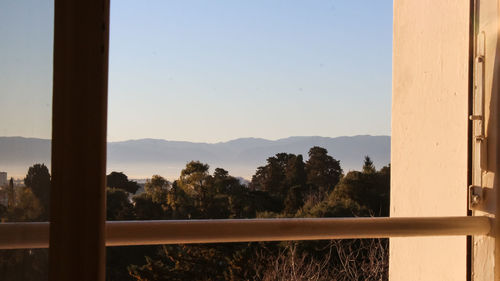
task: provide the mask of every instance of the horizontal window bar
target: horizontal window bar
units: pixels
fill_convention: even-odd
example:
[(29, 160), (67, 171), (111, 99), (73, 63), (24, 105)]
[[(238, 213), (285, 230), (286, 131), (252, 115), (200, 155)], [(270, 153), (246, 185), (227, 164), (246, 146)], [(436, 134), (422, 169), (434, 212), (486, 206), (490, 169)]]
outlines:
[[(307, 218), (279, 219), (242, 219), (208, 220), (173, 220), (151, 221), (106, 221), (106, 246), (170, 244), (205, 243), (262, 241), (311, 240), (330, 239), (375, 238), (426, 236), (488, 235), (491, 228), (491, 219), (487, 217), (418, 217), (404, 218), (400, 217), (380, 218)], [(0, 249), (41, 248), (48, 248), (49, 222), (33, 222), (31, 223), (0, 223)]]

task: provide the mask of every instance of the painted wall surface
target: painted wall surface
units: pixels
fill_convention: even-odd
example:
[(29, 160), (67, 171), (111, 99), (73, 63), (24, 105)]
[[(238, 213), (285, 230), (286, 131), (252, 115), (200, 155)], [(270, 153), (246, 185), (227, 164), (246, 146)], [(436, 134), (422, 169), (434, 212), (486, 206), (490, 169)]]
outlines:
[[(393, 86), (391, 164), (391, 217), (462, 216), (467, 215), (468, 109), (469, 49), (469, 1), (425, 0), (394, 0)], [(390, 240), (390, 280), (467, 280), (466, 237), (431, 237), (429, 238), (398, 238)]]

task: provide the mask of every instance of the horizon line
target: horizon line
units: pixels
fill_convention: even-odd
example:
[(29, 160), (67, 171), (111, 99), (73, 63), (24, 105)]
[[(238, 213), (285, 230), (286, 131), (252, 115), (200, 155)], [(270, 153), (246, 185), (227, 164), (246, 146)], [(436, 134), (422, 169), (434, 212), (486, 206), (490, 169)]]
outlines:
[[(119, 143), (132, 141), (149, 140), (161, 141), (174, 142), (180, 142), (200, 144), (221, 144), (239, 140), (252, 139), (259, 140), (270, 141), (274, 142), (294, 138), (327, 138), (331, 139), (340, 138), (348, 138), (368, 136), (371, 137), (391, 137), (391, 135), (382, 135), (360, 134), (355, 135), (344, 135), (332, 137), (332, 136), (309, 135), (299, 136), (291, 136), (274, 139), (270, 139), (259, 137), (239, 137), (223, 141), (212, 142), (204, 141), (175, 140), (148, 137), (133, 139), (107, 141), (107, 143)], [(0, 138), (13, 138), (32, 139), (52, 141), (52, 138), (31, 137), (15, 135), (13, 136), (0, 136)]]

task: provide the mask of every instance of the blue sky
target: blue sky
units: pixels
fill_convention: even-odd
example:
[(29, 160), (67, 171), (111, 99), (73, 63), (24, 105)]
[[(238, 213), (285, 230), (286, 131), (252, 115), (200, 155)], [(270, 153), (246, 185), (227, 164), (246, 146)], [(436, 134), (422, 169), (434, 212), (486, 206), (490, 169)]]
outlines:
[[(259, 137), (271, 139), (302, 135), (338, 136), (363, 134), (390, 135), (392, 28), (392, 1), (383, 0), (345, 1), (307, 0), (191, 0), (149, 1), (113, 0), (111, 8), (111, 19), (109, 89), (109, 116), (108, 139), (112, 141), (143, 138), (213, 142), (224, 141), (240, 137)], [(51, 55), (53, 6), (50, 1), (28, 0), (24, 1), (6, 0), (0, 2), (0, 87), (2, 104), (9, 104), (0, 111), (0, 118), (7, 118), (13, 122), (0, 122), (0, 135), (18, 135), (49, 138), (50, 134)], [(18, 2), (29, 3), (33, 8), (18, 7)]]

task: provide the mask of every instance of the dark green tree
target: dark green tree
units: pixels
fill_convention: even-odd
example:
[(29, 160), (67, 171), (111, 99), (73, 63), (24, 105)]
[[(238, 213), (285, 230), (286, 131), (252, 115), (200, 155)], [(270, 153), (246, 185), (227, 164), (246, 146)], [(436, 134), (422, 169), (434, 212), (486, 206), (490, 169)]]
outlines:
[(111, 172), (110, 174), (106, 176), (106, 179), (107, 187), (114, 188), (118, 188), (127, 191), (127, 192), (135, 194), (140, 187), (135, 181), (129, 181), (127, 176), (124, 173), (120, 172)]
[(361, 206), (364, 206), (372, 216), (389, 216), (390, 182), (390, 166), (384, 167), (379, 171), (371, 169), (372, 165), (367, 165), (365, 160), (365, 164), (368, 168), (363, 170), (363, 172), (353, 171), (344, 176), (330, 196), (330, 200), (352, 200)]
[(213, 173), (214, 178), (219, 179), (225, 179), (229, 177), (229, 172), (222, 168), (216, 168), (214, 171), (214, 175)]
[(307, 180), (307, 175), (302, 155), (298, 154), (300, 155), (294, 156), (289, 158), (285, 171), (286, 184), (289, 186), (298, 186), (305, 187)]
[(179, 183), (180, 187), (184, 189), (188, 194), (192, 194), (194, 201), (194, 205), (198, 213), (195, 217), (205, 217), (201, 214), (206, 214), (208, 206), (209, 200), (209, 186), (208, 182), (211, 180), (211, 176), (209, 174), (209, 166), (205, 164), (198, 161), (192, 161), (187, 163), (185, 168), (181, 172)]
[(121, 189), (115, 188), (107, 188), (106, 197), (106, 202), (107, 220), (129, 220), (134, 218), (133, 207), (129, 199), (129, 194), (125, 191)]
[[(286, 172), (288, 164), (296, 158), (295, 154), (279, 153), (274, 156), (267, 159), (265, 166), (258, 167), (255, 174), (252, 178), (251, 185), (252, 189), (267, 192), (273, 196), (279, 197), (283, 199), (286, 195), (288, 190), (286, 179)], [(291, 174), (289, 177), (293, 177)]]
[(169, 191), (167, 195), (167, 203), (171, 212), (171, 219), (190, 219), (196, 216), (196, 210), (194, 206), (194, 200), (186, 190), (179, 186), (178, 181), (174, 181), (172, 184), (172, 188)]
[(147, 180), (147, 181), (144, 187), (144, 193), (139, 194), (133, 197), (133, 199), (135, 206), (134, 210), (138, 219), (167, 219), (169, 218), (168, 214), (169, 208), (167, 201), (170, 187), (170, 183), (164, 178), (158, 175), (153, 175), (151, 179)]
[(151, 179), (147, 180), (145, 185), (144, 188), (145, 192), (152, 200), (154, 202), (158, 204), (165, 204), (167, 200), (167, 193), (170, 187), (170, 184), (167, 179), (166, 179), (161, 176), (157, 175), (153, 175)]
[(209, 175), (208, 171), (210, 167), (206, 164), (202, 163), (198, 161), (192, 161), (187, 163), (185, 168), (181, 172), (180, 179), (180, 183), (186, 185), (195, 189), (198, 187), (203, 186), (204, 181), (206, 180)]
[(324, 195), (332, 190), (338, 183), (342, 175), (342, 170), (339, 161), (330, 156), (325, 148), (314, 146), (309, 151), (309, 158), (305, 166), (307, 174), (307, 179), (308, 183), (312, 189), (311, 192), (318, 192)]
[(25, 186), (29, 188), (38, 199), (40, 202), (42, 209), (40, 219), (44, 220), (48, 220), (51, 179), (50, 174), (47, 167), (43, 164), (35, 164), (29, 168), (26, 177), (24, 178), (24, 182)]
[(373, 163), (373, 162), (369, 156), (365, 156), (364, 160), (364, 164), (362, 168), (362, 172), (366, 174), (375, 173), (376, 171), (376, 169)]
[(7, 192), (8, 200), (8, 207), (13, 208), (15, 204), (15, 199), (16, 201), (15, 195), (14, 182), (12, 177), (11, 176), (9, 183)]
[(156, 220), (167, 219), (165, 212), (161, 203), (154, 202), (152, 198), (146, 193), (142, 193), (137, 195), (132, 198), (134, 206), (134, 212), (136, 216), (135, 219), (140, 220)]

